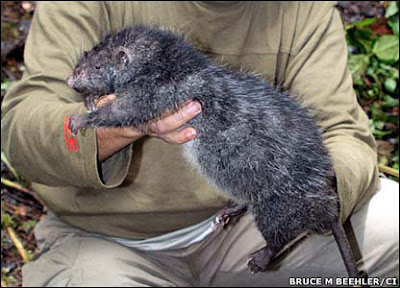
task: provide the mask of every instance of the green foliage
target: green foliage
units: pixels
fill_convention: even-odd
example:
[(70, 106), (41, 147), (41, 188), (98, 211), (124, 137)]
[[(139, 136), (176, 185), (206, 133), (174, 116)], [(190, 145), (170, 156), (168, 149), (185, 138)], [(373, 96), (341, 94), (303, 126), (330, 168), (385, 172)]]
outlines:
[(36, 226), (37, 222), (36, 220), (30, 220), (23, 222), (22, 226), (24, 231), (28, 231), (32, 229), (32, 228)]
[(348, 64), (351, 74), (352, 72), (353, 77), (358, 79), (358, 78), (362, 76), (366, 73), (369, 63), (369, 58), (367, 55), (361, 54), (357, 54), (359, 55), (350, 55), (348, 60)]
[(399, 20), (398, 7), (399, 3), (396, 1), (391, 1), (389, 4), (387, 9), (386, 10), (385, 17), (388, 18), (388, 24), (391, 28), (395, 36), (399, 37)]
[(398, 14), (398, 5), (397, 1), (390, 1), (387, 8), (385, 12), (385, 18), (389, 18), (393, 16), (397, 16)]
[(10, 83), (9, 79), (5, 78), (3, 82), (2, 80), (1, 86), (1, 90), (4, 91), (8, 90), (8, 89), (10, 85)]
[(8, 275), (10, 269), (4, 268), (2, 268), (1, 271), (1, 278), (5, 283), (7, 286), (8, 287), (16, 287), (15, 285), (16, 281), (15, 277), (11, 276), (7, 276), (7, 273)]
[(397, 62), (399, 59), (399, 40), (398, 36), (392, 35), (384, 35), (380, 38), (378, 38), (373, 47), (372, 52), (381, 60), (386, 62), (393, 63)]
[(398, 139), (399, 130), (398, 126), (399, 86), (399, 72), (398, 68), (399, 58), (399, 10), (397, 1), (390, 1), (386, 9), (384, 19), (368, 18), (361, 21), (345, 25), (347, 43), (350, 51), (348, 61), (349, 69), (353, 77), (353, 83), (358, 100), (367, 113), (370, 118), (370, 129), (377, 140), (386, 141), (395, 145), (395, 153), (391, 156), (381, 155), (379, 161), (396, 169), (399, 167), (398, 160)]
[(12, 215), (6, 213), (2, 213), (1, 216), (1, 225), (4, 227), (14, 227), (16, 226), (13, 216), (10, 216)]

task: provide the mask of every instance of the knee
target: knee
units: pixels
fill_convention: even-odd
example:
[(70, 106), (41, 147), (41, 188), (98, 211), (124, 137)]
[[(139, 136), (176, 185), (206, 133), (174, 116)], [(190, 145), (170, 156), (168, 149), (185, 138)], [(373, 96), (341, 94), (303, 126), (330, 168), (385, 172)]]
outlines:
[(384, 225), (378, 225), (369, 229), (364, 238), (360, 248), (362, 257), (362, 261), (364, 266), (363, 270), (365, 270), (370, 277), (398, 277), (399, 257), (399, 218), (393, 219)]
[(126, 286), (131, 286), (136, 283), (128, 277), (129, 273), (125, 273), (124, 266), (120, 260), (125, 248), (107, 241), (95, 238), (79, 237), (66, 237), (62, 242), (45, 253), (38, 259), (28, 264), (23, 267), (23, 274), (24, 286), (37, 287), (57, 286), (62, 287), (75, 286), (79, 287)]
[(380, 187), (376, 194), (372, 198), (368, 204), (365, 222), (367, 226), (368, 234), (372, 236), (380, 239), (379, 243), (386, 243), (398, 248), (399, 240), (399, 183), (386, 178), (382, 178)]
[(398, 275), (399, 239), (399, 183), (386, 179), (382, 179), (380, 188), (377, 192), (365, 206), (351, 217), (351, 220), (362, 255), (366, 270), (370, 276), (391, 277)]

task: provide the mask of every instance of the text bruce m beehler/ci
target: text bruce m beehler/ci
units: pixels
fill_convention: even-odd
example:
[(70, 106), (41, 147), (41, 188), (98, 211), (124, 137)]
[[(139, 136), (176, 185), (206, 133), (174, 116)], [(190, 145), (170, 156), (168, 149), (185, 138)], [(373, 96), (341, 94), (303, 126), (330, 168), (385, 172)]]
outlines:
[(325, 278), (319, 277), (290, 277), (289, 280), (289, 286), (305, 286), (303, 285), (311, 286), (331, 286), (329, 285), (336, 286), (353, 286), (357, 285), (368, 286), (389, 286), (396, 287), (400, 284), (396, 277), (380, 278), (376, 277), (368, 278), (351, 278), (347, 277), (341, 278), (329, 277)]

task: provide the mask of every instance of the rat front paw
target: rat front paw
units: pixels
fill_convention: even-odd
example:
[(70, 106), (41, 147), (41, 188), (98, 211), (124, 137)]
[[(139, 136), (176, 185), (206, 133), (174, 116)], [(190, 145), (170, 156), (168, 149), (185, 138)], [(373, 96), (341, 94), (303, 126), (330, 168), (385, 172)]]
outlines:
[(249, 267), (252, 274), (265, 271), (267, 267), (275, 256), (275, 252), (274, 254), (267, 246), (255, 252), (250, 255), (250, 260), (248, 263), (248, 267)]
[(91, 95), (84, 97), (84, 104), (88, 112), (93, 112), (97, 110), (97, 107), (95, 101), (95, 97)]
[(69, 127), (69, 128), (75, 136), (77, 134), (78, 130), (84, 127), (83, 123), (85, 122), (83, 120), (85, 115), (73, 114), (75, 115), (70, 116)]

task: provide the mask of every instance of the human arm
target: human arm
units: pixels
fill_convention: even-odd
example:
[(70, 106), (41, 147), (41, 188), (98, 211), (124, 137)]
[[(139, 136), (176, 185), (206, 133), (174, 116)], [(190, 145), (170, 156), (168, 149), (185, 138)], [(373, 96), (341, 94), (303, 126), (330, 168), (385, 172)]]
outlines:
[[(149, 125), (147, 135), (161, 139), (170, 144), (182, 144), (187, 142), (196, 137), (196, 129), (189, 127), (180, 129), (183, 125), (201, 112), (201, 105), (197, 102), (190, 102), (176, 112), (152, 123)], [(98, 156), (99, 162), (101, 162), (131, 143), (146, 135), (141, 131), (132, 127), (127, 127), (125, 128), (100, 128), (96, 129)], [(115, 95), (109, 95), (103, 98), (98, 104), (101, 108), (107, 101), (111, 101), (115, 99)]]
[[(38, 4), (27, 40), (24, 53), (26, 70), (21, 81), (12, 86), (3, 101), (2, 114), (2, 147), (11, 162), (19, 172), (32, 182), (53, 186), (104, 187), (115, 187), (122, 183), (129, 168), (132, 157), (132, 143), (143, 135), (129, 128), (107, 129), (88, 129), (77, 135), (76, 146), (72, 151), (68, 150), (68, 141), (73, 140), (67, 137), (65, 119), (73, 114), (85, 113), (82, 96), (68, 87), (65, 82), (83, 52), (90, 49), (111, 31), (109, 14), (103, 2), (48, 2)], [(155, 125), (152, 136), (158, 137), (170, 143), (183, 143), (189, 139), (183, 135), (194, 128), (173, 132), (178, 124), (189, 118), (183, 110)]]
[[(25, 45), (24, 56), (25, 71), (22, 79), (12, 86), (3, 100), (2, 113), (2, 148), (15, 168), (30, 181), (55, 186), (103, 186), (102, 176), (98, 169), (96, 145), (96, 138), (94, 132), (89, 130), (77, 137), (74, 149), (68, 149), (68, 143), (74, 141), (66, 135), (65, 127), (66, 117), (76, 113), (84, 113), (85, 109), (81, 102), (82, 97), (71, 89), (65, 84), (65, 79), (72, 70), (80, 55), (94, 43), (100, 40), (101, 35), (110, 29), (106, 21), (100, 21), (105, 15), (104, 7), (99, 3), (89, 2), (81, 3), (57, 2), (38, 3)], [(120, 163), (120, 172), (116, 173), (109, 182), (112, 186), (120, 183), (126, 172), (131, 152), (127, 146), (120, 155), (109, 160), (110, 164)]]
[(368, 118), (358, 103), (353, 89), (351, 75), (347, 67), (347, 47), (344, 32), (339, 13), (332, 3), (318, 3), (308, 2), (300, 4), (300, 15), (308, 15), (308, 17), (299, 17), (288, 63), (284, 76), (283, 86), (301, 97), (300, 101), (313, 111), (323, 132), (324, 141), (332, 160), (336, 174), (337, 188), (341, 202), (341, 221), (345, 220), (352, 212), (356, 205), (363, 204), (375, 190), (378, 182), (378, 174), (375, 141), (369, 129)]

